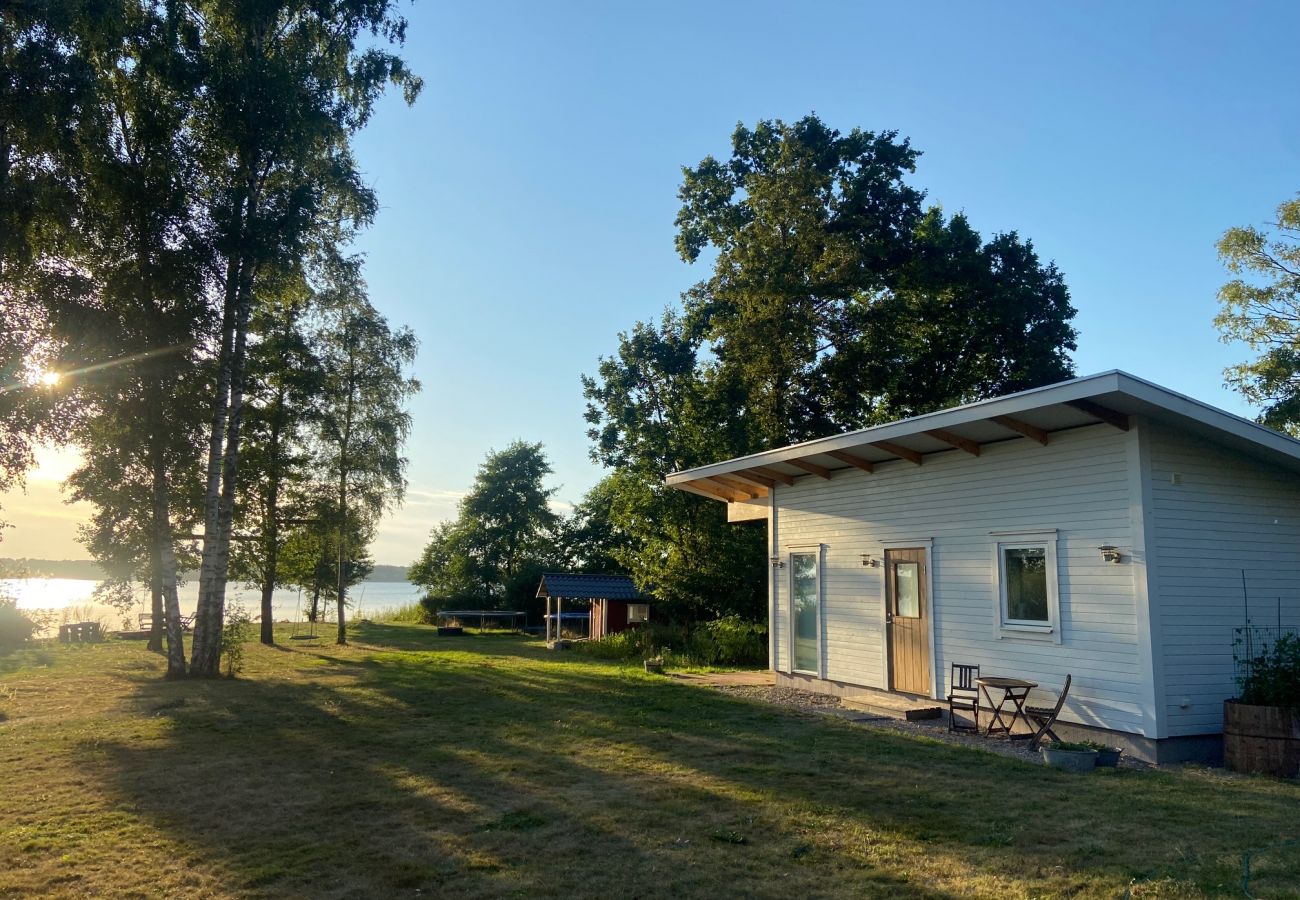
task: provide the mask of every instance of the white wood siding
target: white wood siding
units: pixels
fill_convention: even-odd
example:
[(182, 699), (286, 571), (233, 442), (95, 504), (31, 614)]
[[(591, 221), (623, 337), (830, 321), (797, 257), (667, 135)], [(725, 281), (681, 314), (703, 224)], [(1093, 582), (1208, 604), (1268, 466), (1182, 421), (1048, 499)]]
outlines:
[[(928, 455), (920, 467), (904, 461), (879, 464), (874, 474), (842, 470), (829, 481), (810, 476), (776, 489), (776, 542), (784, 559), (792, 546), (823, 544), (823, 671), (830, 680), (885, 689), (883, 567), (863, 567), (862, 553), (881, 559), (883, 543), (933, 539), (931, 612), (934, 631), (934, 696), (945, 696), (950, 662), (981, 664), (984, 673), (1024, 676), (1055, 692), (1069, 672), (1074, 681), (1063, 719), (1141, 734), (1152, 733), (1150, 674), (1139, 660), (1133, 565), (1104, 563), (1097, 548), (1105, 543), (1131, 549), (1132, 497), (1128, 436), (1105, 424), (1055, 434), (1046, 448), (1022, 438), (985, 446), (978, 459), (960, 451)], [(1062, 644), (1033, 637), (998, 637), (994, 531), (1057, 529)], [(775, 570), (775, 668), (788, 672), (788, 568)]]
[[(1256, 625), (1275, 626), (1281, 599), (1283, 625), (1300, 626), (1300, 475), (1255, 461), (1241, 454), (1196, 440), (1166, 426), (1152, 425), (1147, 428), (1154, 566), (1153, 603), (1158, 595), (1159, 648), (1156, 657), (1164, 678), (1164, 711), (1170, 737), (1221, 732), (1223, 699), (1236, 695), (1232, 651), (1233, 629), (1242, 625), (1246, 615), (1242, 570), (1250, 603), (1249, 616)], [(1176, 473), (1182, 484), (1172, 484)]]

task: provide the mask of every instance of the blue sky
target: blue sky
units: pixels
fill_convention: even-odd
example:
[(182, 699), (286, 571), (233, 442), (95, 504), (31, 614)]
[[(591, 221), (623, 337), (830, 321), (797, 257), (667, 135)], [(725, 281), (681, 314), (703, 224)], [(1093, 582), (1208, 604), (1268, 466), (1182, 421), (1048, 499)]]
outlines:
[[(423, 342), (417, 369), (425, 389), (413, 406), (409, 502), (384, 527), (374, 552), (379, 562), (409, 562), (436, 521), (450, 516), (486, 450), (522, 438), (546, 443), (562, 501), (575, 502), (602, 474), (588, 460), (579, 376), (614, 348), (616, 332), (659, 312), (706, 271), (679, 261), (672, 246), (681, 166), (726, 153), (735, 123), (816, 113), (835, 128), (896, 129), (924, 153), (912, 182), (952, 213), (962, 209), (984, 234), (1016, 229), (1064, 271), (1078, 312), (1080, 374), (1120, 368), (1244, 415), (1252, 412), (1222, 385), (1222, 370), (1246, 351), (1220, 344), (1212, 324), (1217, 287), (1225, 280), (1213, 243), (1228, 226), (1265, 222), (1277, 203), (1300, 190), (1300, 109), (1294, 36), (1300, 29), (1300, 7), (1293, 4), (926, 4), (840, 3), (539, 4), (522, 2), (412, 5), (406, 55), (427, 85), (415, 108), (387, 98), (357, 144), (358, 157), (382, 201), (380, 216), (362, 240), (373, 300), (394, 322), (412, 325)], [(35, 523), (38, 479), (26, 504), (5, 497), (5, 516), (15, 523), (0, 552), (19, 553), (24, 522)]]

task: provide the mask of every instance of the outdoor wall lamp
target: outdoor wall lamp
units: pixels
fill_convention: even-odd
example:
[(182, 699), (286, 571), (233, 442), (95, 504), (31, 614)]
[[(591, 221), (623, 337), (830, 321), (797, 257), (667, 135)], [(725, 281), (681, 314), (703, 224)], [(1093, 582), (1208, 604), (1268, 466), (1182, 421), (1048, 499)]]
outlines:
[(779, 569), (784, 568), (785, 564), (781, 558), (777, 556), (774, 556), (769, 559), (772, 567)]
[(1122, 556), (1118, 548), (1112, 545), (1104, 545), (1098, 548), (1101, 552), (1103, 561), (1111, 563), (1118, 563), (1122, 561)]

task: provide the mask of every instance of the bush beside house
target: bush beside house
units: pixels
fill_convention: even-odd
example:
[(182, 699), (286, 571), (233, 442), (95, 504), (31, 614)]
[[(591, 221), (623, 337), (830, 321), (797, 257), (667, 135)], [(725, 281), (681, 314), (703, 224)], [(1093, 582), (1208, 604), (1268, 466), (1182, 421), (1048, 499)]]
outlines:
[(651, 624), (647, 627), (630, 629), (599, 640), (575, 644), (575, 650), (598, 659), (637, 661), (662, 656), (667, 664), (695, 666), (765, 666), (768, 661), (767, 625), (747, 621), (735, 615), (689, 625)]

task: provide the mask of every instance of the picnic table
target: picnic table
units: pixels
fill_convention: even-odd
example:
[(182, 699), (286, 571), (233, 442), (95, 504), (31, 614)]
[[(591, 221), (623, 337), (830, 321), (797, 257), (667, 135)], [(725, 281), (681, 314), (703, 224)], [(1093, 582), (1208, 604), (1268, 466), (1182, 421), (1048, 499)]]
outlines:
[[(1017, 735), (1012, 733), (1017, 721), (1028, 722), (1025, 718), (1025, 702), (1030, 692), (1038, 686), (1037, 682), (1012, 677), (994, 676), (985, 676), (976, 679), (976, 683), (984, 694), (989, 707), (993, 710), (993, 716), (985, 732), (986, 738), (996, 733), (1005, 733), (1009, 739), (1029, 739), (1033, 737), (1033, 733)], [(995, 691), (1000, 694), (999, 699), (995, 702), (992, 695)], [(1010, 712), (1010, 721), (1006, 720), (1003, 715)]]

